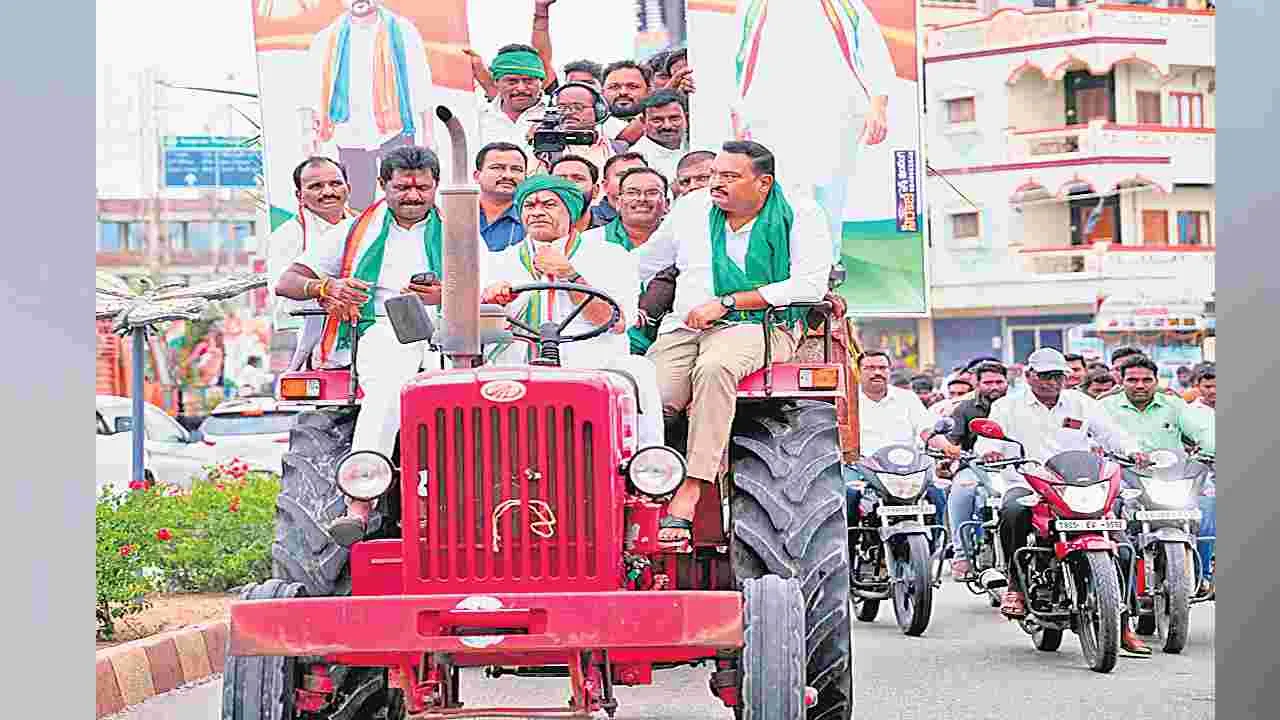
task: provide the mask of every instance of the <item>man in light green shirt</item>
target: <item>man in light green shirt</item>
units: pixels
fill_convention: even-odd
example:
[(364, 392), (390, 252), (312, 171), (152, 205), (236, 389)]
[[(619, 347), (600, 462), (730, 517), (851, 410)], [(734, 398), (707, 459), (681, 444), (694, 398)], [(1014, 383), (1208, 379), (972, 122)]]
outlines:
[[(1215, 454), (1215, 415), (1211, 408), (1189, 405), (1180, 398), (1160, 391), (1157, 384), (1157, 366), (1150, 359), (1144, 357), (1126, 362), (1122, 371), (1123, 393), (1100, 398), (1099, 402), (1116, 423), (1137, 440), (1146, 452), (1159, 449), (1182, 450), (1184, 436), (1197, 445), (1202, 453)], [(1202, 514), (1198, 532), (1200, 538), (1213, 538), (1216, 534), (1216, 486), (1209, 484), (1198, 501)], [(1201, 558), (1207, 592), (1212, 592), (1212, 577), (1214, 540), (1202, 539), (1197, 543)]]

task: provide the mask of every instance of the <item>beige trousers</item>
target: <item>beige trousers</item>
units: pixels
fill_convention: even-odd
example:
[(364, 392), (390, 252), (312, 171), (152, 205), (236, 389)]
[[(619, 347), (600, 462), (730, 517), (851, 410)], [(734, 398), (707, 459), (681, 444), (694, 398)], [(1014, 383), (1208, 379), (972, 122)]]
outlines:
[[(736, 408), (736, 392), (738, 384), (744, 377), (762, 368), (764, 363), (764, 340), (762, 327), (754, 322), (714, 327), (702, 332), (682, 328), (660, 335), (646, 354), (656, 364), (664, 415), (671, 416), (687, 410), (689, 418), (688, 457), (688, 475), (708, 482), (715, 480), (729, 439)], [(776, 362), (788, 361), (795, 352), (795, 342), (789, 333), (780, 328), (773, 328), (771, 339), (771, 361)]]

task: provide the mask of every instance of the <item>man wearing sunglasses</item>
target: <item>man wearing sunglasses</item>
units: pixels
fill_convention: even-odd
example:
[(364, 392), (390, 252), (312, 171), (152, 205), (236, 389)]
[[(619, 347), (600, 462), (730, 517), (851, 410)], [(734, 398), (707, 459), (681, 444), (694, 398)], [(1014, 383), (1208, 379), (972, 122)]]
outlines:
[[(1000, 424), (1005, 436), (1022, 442), (1028, 459), (1044, 462), (1064, 451), (1090, 449), (1092, 440), (1111, 452), (1129, 455), (1141, 465), (1148, 461), (1136, 439), (1122, 430), (1099, 403), (1078, 390), (1063, 388), (1070, 368), (1061, 352), (1052, 348), (1042, 348), (1029, 355), (1026, 375), (1028, 392), (1018, 397), (1005, 396), (992, 403), (990, 418)], [(1032, 509), (1017, 501), (1034, 493), (1019, 473), (1007, 467), (1003, 472), (1008, 486), (1000, 513), (1000, 539), (1006, 558), (1012, 558), (1032, 530)], [(1010, 585), (1001, 607), (1001, 613), (1013, 620), (1026, 617), (1024, 589), (1018, 585), (1016, 574), (1008, 573)], [(1003, 459), (1007, 450), (1016, 447), (1000, 440), (980, 438), (973, 449), (987, 461)], [(1130, 628), (1126, 620), (1122, 626), (1122, 648), (1133, 654), (1150, 655), (1150, 650)]]

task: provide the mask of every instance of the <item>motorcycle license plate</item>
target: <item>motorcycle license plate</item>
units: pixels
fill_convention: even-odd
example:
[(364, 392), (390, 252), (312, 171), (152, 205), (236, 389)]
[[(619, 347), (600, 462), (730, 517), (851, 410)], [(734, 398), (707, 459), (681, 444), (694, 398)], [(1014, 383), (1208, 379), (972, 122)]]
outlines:
[(924, 504), (901, 506), (888, 506), (882, 505), (877, 508), (877, 513), (882, 517), (917, 515), (931, 515), (936, 513), (936, 508), (931, 504)]
[(1180, 520), (1187, 520), (1200, 521), (1202, 514), (1199, 509), (1192, 509), (1188, 510), (1173, 510), (1137, 511), (1135, 514), (1136, 519), (1140, 521), (1157, 521)]
[(1124, 519), (1060, 519), (1055, 522), (1055, 527), (1058, 532), (1117, 531), (1124, 531), (1126, 526)]
[(986, 506), (989, 508), (1000, 508), (1002, 505), (1002, 498), (988, 498), (986, 501)]

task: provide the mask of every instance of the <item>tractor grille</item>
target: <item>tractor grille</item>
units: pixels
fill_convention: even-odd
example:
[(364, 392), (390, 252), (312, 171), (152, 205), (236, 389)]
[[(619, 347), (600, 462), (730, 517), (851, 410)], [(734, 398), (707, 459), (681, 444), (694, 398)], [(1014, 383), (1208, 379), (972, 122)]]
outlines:
[(427, 583), (493, 580), (499, 587), (513, 589), (534, 580), (541, 581), (529, 589), (544, 588), (543, 581), (553, 579), (579, 582), (598, 578), (601, 568), (597, 541), (609, 516), (599, 514), (597, 504), (608, 504), (597, 485), (593, 423), (577, 419), (571, 406), (524, 406), (502, 407), (487, 405), (476, 407), (436, 407), (419, 416), (425, 420), (416, 427), (417, 517), (420, 580)]

